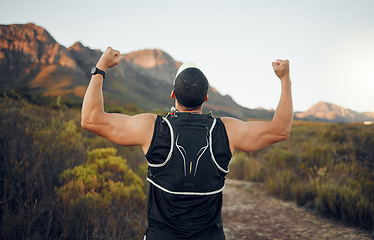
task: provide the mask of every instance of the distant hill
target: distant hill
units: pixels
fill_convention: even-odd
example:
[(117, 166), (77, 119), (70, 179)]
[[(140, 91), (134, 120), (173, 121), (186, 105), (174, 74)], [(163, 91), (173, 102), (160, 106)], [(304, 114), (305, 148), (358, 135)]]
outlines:
[[(90, 70), (97, 62), (102, 52), (85, 47), (82, 43), (78, 42), (68, 48), (61, 45), (44, 29), (32, 23), (22, 24), (0, 25), (0, 69), (2, 73), (0, 77), (0, 89), (4, 91), (26, 86), (30, 88), (32, 92), (53, 96), (61, 96), (78, 99), (83, 97), (90, 78)], [(164, 109), (174, 104), (170, 97), (173, 79), (178, 68), (181, 64), (166, 53), (159, 49), (146, 49), (126, 54), (125, 60), (116, 67), (107, 71), (107, 77), (104, 82), (103, 91), (106, 103), (110, 104), (125, 105), (129, 103), (134, 103), (147, 110)], [(237, 117), (243, 119), (253, 118), (270, 119), (273, 115), (273, 111), (245, 108), (239, 105), (229, 96), (223, 96), (212, 86), (209, 90), (209, 101), (204, 106), (204, 112), (211, 110), (217, 115), (223, 115)]]
[(355, 122), (374, 121), (374, 112), (367, 112), (361, 113), (330, 103), (323, 102), (319, 102), (304, 112), (299, 112), (294, 115), (300, 119), (312, 121), (338, 122), (346, 123), (351, 122)]
[[(45, 95), (66, 97), (74, 99), (82, 99), (89, 82), (91, 69), (97, 62), (103, 52), (91, 49), (78, 42), (67, 48), (61, 45), (44, 29), (32, 23), (22, 24), (0, 25), (0, 86), (0, 90), (5, 91), (25, 86), (31, 89), (31, 92)], [(159, 49), (146, 49), (126, 54), (125, 60), (115, 67), (107, 71), (107, 77), (104, 82), (103, 91), (106, 104), (123, 105), (134, 103), (146, 110), (164, 109), (174, 104), (170, 97), (173, 79), (181, 63), (174, 60), (171, 56)], [(238, 104), (228, 95), (224, 96), (212, 86), (209, 90), (209, 100), (204, 106), (205, 113), (211, 110), (218, 116), (231, 116), (243, 119), (271, 119), (274, 114), (274, 110), (244, 108)], [(295, 119), (314, 121), (341, 122), (353, 122), (374, 121), (374, 113), (360, 113), (329, 103), (319, 102), (306, 111), (295, 113)]]

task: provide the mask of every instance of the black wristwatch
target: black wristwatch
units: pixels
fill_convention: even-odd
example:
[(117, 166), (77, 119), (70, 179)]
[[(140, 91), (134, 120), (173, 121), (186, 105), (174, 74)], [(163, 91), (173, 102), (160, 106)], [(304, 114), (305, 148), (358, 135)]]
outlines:
[(93, 67), (91, 71), (91, 75), (101, 74), (103, 77), (104, 79), (105, 77), (105, 71), (99, 69), (95, 66), (96, 67)]

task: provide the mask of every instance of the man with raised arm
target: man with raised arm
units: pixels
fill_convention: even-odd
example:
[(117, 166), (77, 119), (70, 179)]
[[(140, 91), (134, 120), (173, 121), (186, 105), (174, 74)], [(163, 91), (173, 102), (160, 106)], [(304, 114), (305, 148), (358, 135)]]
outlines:
[(293, 109), (288, 60), (277, 60), (271, 64), (275, 73), (281, 81), (281, 96), (272, 121), (252, 121), (246, 122), (233, 118), (226, 117), (216, 118), (211, 114), (202, 114), (203, 103), (208, 100), (208, 81), (202, 71), (194, 64), (190, 62), (185, 63), (179, 68), (173, 83), (174, 88), (171, 94), (171, 98), (175, 99), (175, 108), (166, 117), (148, 113), (133, 116), (104, 112), (103, 103), (102, 86), (106, 70), (116, 65), (125, 58), (120, 52), (108, 47), (92, 71), (92, 77), (83, 101), (81, 123), (82, 127), (115, 143), (122, 145), (137, 145), (142, 147), (148, 162), (148, 175), (147, 179), (150, 183), (148, 199), (148, 226), (144, 239), (151, 240), (187, 239), (200, 240), (212, 239), (217, 240), (225, 239), (221, 218), (222, 200), (222, 191), (225, 185), (225, 175), (229, 172), (228, 165), (232, 155), (236, 149), (249, 152), (258, 150), (277, 142), (283, 141), (288, 139), (291, 129), (293, 117)]

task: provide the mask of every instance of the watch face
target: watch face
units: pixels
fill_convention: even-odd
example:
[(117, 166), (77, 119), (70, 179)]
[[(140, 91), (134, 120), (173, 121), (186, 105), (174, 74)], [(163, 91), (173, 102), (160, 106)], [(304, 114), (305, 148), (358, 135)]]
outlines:
[(96, 72), (96, 67), (93, 67), (91, 70), (91, 74), (95, 74)]

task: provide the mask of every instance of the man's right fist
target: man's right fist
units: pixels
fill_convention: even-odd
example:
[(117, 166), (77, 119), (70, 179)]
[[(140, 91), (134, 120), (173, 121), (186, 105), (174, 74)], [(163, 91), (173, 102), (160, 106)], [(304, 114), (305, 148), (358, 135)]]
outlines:
[(100, 58), (96, 66), (100, 69), (104, 71), (105, 71), (109, 68), (113, 67), (123, 60), (125, 58), (124, 54), (120, 54), (120, 51), (110, 48), (112, 47), (107, 47), (107, 48)]

